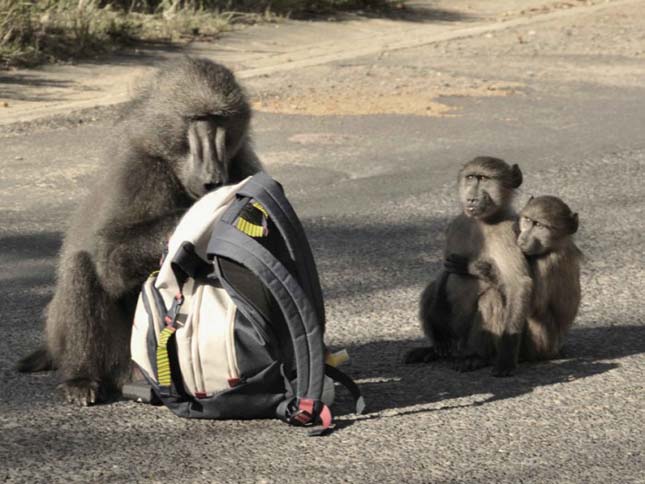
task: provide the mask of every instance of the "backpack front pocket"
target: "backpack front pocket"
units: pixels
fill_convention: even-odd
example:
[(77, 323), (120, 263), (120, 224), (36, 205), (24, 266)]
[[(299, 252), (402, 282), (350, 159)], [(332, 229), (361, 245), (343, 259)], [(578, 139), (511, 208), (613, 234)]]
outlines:
[(198, 285), (191, 299), (191, 307), (184, 325), (177, 330), (176, 334), (180, 368), (186, 389), (197, 398), (204, 398), (234, 386), (239, 382), (239, 371), (235, 352), (234, 331), (236, 308), (234, 303), (224, 289), (207, 284)]

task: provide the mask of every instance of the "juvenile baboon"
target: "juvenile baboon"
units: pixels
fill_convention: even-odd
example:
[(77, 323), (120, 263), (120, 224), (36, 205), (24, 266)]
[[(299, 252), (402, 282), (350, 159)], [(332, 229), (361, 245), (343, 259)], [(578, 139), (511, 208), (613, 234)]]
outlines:
[(128, 371), (131, 323), (138, 292), (145, 278), (156, 268), (165, 243), (179, 219), (197, 198), (220, 185), (237, 181), (260, 170), (260, 164), (250, 145), (249, 126), (251, 111), (245, 95), (229, 69), (208, 60), (185, 58), (166, 66), (134, 97), (126, 111), (119, 130), (111, 136), (110, 147), (103, 163), (108, 170), (75, 215), (65, 236), (58, 266), (55, 294), (46, 311), (46, 346), (19, 361), (18, 370), (26, 372), (60, 368), (63, 377), (62, 389), (67, 400), (85, 405), (115, 398)]
[(463, 212), (451, 222), (447, 230), (444, 254), (444, 269), (436, 280), (430, 283), (421, 296), (420, 315), (423, 331), (432, 343), (431, 347), (413, 349), (406, 357), (407, 363), (433, 360), (440, 357), (451, 356), (457, 358), (457, 368), (463, 371), (475, 369), (493, 363), (493, 375), (506, 376), (512, 373), (517, 363), (522, 331), (525, 323), (531, 292), (531, 281), (526, 260), (516, 242), (514, 226), (518, 217), (511, 206), (514, 190), (522, 184), (522, 173), (517, 165), (510, 166), (501, 159), (489, 157), (476, 157), (459, 171), (459, 196)]
[(541, 196), (536, 198), (531, 198), (520, 213), (518, 238), (517, 243), (528, 259), (533, 281), (533, 289), (530, 310), (523, 338), (520, 356), (522, 360), (539, 360), (557, 357), (577, 313), (581, 298), (580, 279), (580, 262), (582, 254), (573, 241), (572, 236), (578, 230), (578, 216), (559, 198), (551, 196)]

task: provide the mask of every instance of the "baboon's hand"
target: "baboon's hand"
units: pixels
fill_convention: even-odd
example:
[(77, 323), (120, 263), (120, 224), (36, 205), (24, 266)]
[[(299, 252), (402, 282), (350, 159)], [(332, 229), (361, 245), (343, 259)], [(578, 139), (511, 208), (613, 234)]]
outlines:
[(447, 272), (456, 274), (469, 275), (468, 266), (469, 261), (467, 257), (456, 254), (451, 254), (446, 257), (444, 264), (444, 268)]
[(473, 270), (474, 274), (479, 278), (484, 280), (495, 284), (498, 283), (498, 279), (497, 272), (493, 264), (485, 260), (477, 260), (473, 265)]

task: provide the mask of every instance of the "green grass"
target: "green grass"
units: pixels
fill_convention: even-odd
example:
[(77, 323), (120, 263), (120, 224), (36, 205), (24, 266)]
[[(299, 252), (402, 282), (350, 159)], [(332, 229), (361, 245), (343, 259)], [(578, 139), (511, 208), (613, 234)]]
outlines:
[(212, 38), (236, 24), (269, 21), (285, 16), (303, 17), (352, 10), (382, 10), (392, 3), (401, 3), (401, 1), (383, 0), (0, 0), (0, 67), (21, 66), (31, 66), (47, 62), (68, 61), (76, 59), (101, 56), (143, 40), (174, 41), (199, 37)]

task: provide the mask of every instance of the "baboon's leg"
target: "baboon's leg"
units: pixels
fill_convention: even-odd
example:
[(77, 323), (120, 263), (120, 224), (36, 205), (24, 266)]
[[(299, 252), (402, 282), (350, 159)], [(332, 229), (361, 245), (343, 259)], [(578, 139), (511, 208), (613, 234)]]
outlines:
[(109, 297), (99, 282), (94, 266), (88, 253), (79, 252), (72, 255), (65, 265), (65, 271), (59, 284), (54, 298), (49, 307), (46, 327), (48, 338), (49, 349), (62, 373), (64, 381), (60, 386), (67, 400), (85, 405), (109, 400), (117, 394), (121, 381), (128, 367), (131, 323), (124, 314), (119, 302)]
[(432, 282), (426, 287), (421, 296), (419, 316), (424, 333), (433, 344), (429, 346), (413, 349), (408, 352), (405, 358), (406, 364), (434, 361), (438, 359), (447, 357), (450, 353), (452, 341), (452, 334), (450, 326), (451, 311), (446, 295), (446, 285), (448, 274), (443, 272), (438, 280)]
[[(495, 352), (497, 335), (503, 331), (503, 317), (504, 313), (503, 294), (494, 288), (490, 288), (479, 296), (476, 309), (470, 319), (461, 323), (462, 327), (469, 328), (459, 342), (457, 354), (453, 366), (457, 371), (472, 371), (490, 365)], [(460, 318), (465, 319), (469, 317), (469, 313), (463, 313)]]
[(550, 314), (547, 313), (542, 315), (541, 319), (528, 318), (527, 323), (522, 334), (522, 338), (520, 350), (520, 361), (536, 361), (557, 358), (560, 354), (563, 339), (555, 326), (555, 322)]

